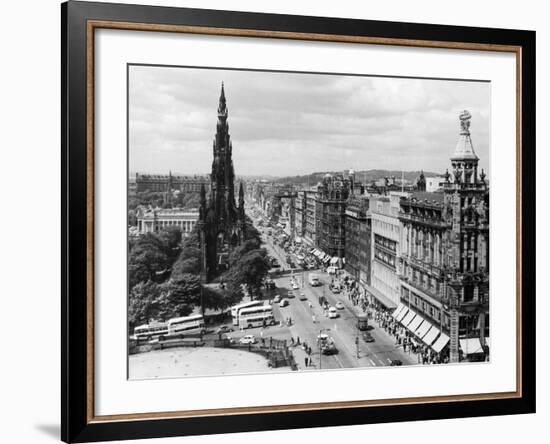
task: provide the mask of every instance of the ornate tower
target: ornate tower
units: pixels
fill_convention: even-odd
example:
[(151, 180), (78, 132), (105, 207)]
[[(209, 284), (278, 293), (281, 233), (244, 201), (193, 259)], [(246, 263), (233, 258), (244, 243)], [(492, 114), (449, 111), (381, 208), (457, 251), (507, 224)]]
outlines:
[(423, 171), (422, 170), (418, 179), (416, 184), (418, 192), (419, 191), (426, 191), (426, 182), (425, 177)]
[(450, 362), (459, 362), (459, 337), (479, 337), (481, 344), (485, 345), (486, 318), (488, 313), (489, 281), (489, 192), (484, 171), (478, 176), (478, 163), (479, 159), (474, 150), (470, 134), (471, 114), (465, 110), (459, 115), (460, 127), (459, 141), (451, 158), (453, 173), (446, 172), (444, 186), (445, 218), (450, 227), (445, 250), (447, 255), (445, 262), (447, 272), (444, 296), (444, 302), (449, 314), (450, 322)]
[(240, 196), (238, 208), (235, 201), (234, 178), (234, 171), (232, 157), (232, 145), (229, 132), (228, 117), (228, 111), (223, 82), (217, 112), (218, 116), (215, 136), (213, 142), (213, 156), (211, 178), (211, 188), (208, 202), (201, 200), (202, 226), (204, 241), (201, 245), (205, 259), (203, 272), (209, 280), (227, 266), (227, 258), (231, 249), (243, 241), (245, 220), (244, 207), (244, 193)]

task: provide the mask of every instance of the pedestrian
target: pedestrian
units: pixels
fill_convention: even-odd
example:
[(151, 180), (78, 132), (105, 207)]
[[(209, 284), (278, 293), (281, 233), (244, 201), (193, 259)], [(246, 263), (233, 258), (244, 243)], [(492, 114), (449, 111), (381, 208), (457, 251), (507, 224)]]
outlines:
[(308, 365), (308, 357), (306, 357), (304, 358), (305, 366), (306, 368)]
[(294, 345), (294, 339), (291, 335), (291, 344)]
[(298, 335), (297, 337), (297, 343), (299, 346), (300, 343), (300, 339)]

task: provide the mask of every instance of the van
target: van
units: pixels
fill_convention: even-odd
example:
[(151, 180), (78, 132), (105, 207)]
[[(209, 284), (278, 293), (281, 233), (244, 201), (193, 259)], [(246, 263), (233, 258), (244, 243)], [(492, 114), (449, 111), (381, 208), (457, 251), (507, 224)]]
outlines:
[(310, 274), (308, 280), (309, 285), (314, 287), (316, 286), (320, 286), (321, 284), (321, 283), (317, 275), (313, 274)]

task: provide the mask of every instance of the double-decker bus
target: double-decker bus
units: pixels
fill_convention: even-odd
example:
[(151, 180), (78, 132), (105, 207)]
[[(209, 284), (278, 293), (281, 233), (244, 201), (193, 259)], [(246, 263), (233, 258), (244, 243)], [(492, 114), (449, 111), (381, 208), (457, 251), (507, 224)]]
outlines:
[(231, 307), (231, 312), (233, 323), (235, 326), (239, 325), (239, 311), (246, 308), (254, 307), (263, 305), (263, 301), (252, 301), (248, 302), (245, 302)]
[(268, 304), (259, 306), (246, 308), (240, 310), (238, 315), (239, 321), (239, 327), (242, 329), (256, 327), (260, 327), (268, 325), (274, 325), (275, 321), (273, 313), (272, 306)]
[(187, 334), (196, 334), (198, 333), (203, 334), (205, 330), (204, 320), (202, 315), (198, 314), (184, 317), (173, 318), (168, 321), (168, 337), (172, 336), (181, 336)]
[(134, 335), (137, 340), (148, 340), (155, 339), (161, 336), (168, 334), (168, 327), (167, 323), (163, 322), (151, 322), (151, 323), (138, 326), (134, 328)]

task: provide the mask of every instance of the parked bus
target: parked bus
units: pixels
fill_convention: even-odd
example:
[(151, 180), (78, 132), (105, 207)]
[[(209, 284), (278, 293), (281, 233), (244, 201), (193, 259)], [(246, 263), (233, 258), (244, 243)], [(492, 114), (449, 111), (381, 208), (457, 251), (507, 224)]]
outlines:
[(273, 314), (272, 305), (261, 305), (263, 306), (245, 308), (240, 310), (239, 315), (239, 327), (242, 329), (256, 327), (261, 327), (265, 325), (275, 325), (275, 320)]
[(204, 320), (202, 315), (198, 314), (184, 317), (173, 318), (168, 321), (168, 336), (176, 336), (188, 334), (196, 334), (198, 333), (203, 334), (205, 330)]
[(134, 328), (134, 335), (137, 340), (146, 340), (148, 341), (159, 337), (168, 334), (168, 325), (163, 322), (151, 322), (151, 323), (138, 326)]
[(239, 326), (239, 318), (238, 320), (239, 311), (246, 308), (254, 307), (263, 305), (263, 301), (248, 301), (250, 302), (245, 302), (231, 307), (231, 313), (233, 320), (233, 325), (237, 326), (238, 324)]

